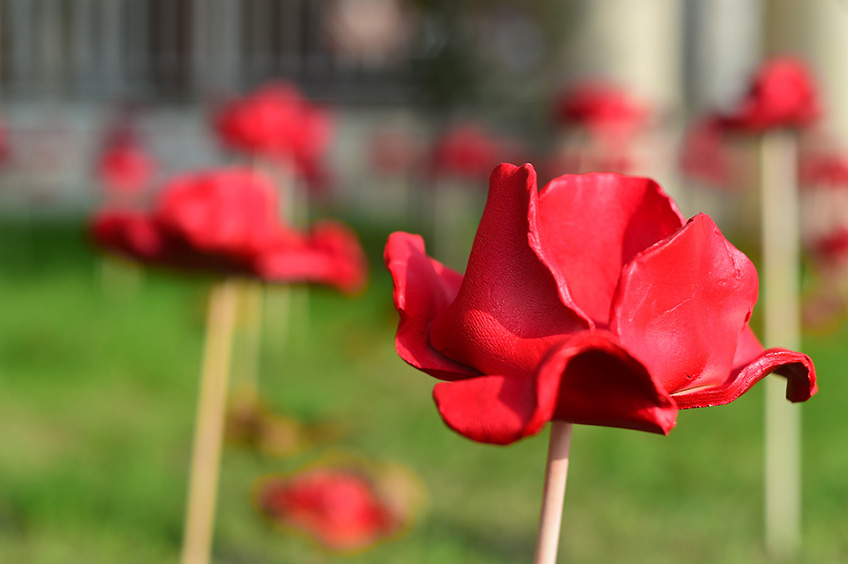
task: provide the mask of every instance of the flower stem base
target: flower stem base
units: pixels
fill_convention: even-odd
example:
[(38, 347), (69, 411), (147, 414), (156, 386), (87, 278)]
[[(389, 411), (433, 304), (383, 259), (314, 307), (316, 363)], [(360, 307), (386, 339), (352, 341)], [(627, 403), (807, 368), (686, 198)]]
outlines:
[(546, 469), (544, 489), (534, 564), (555, 564), (561, 527), (562, 512), (566, 485), (572, 429), (572, 424), (564, 421), (553, 421), (551, 431)]
[(228, 280), (214, 286), (210, 297), (198, 409), (196, 420), (182, 552), (181, 564), (207, 564), (210, 560), (220, 459), (224, 427), (230, 360), (238, 297), (238, 287), (234, 281)]

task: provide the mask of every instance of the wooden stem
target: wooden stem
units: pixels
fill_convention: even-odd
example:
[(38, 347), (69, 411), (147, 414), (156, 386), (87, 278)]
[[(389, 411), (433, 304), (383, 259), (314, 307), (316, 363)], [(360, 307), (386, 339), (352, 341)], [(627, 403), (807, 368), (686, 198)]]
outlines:
[(221, 450), (223, 436), (229, 369), (238, 293), (235, 281), (227, 280), (215, 285), (210, 296), (199, 398), (196, 420), (182, 552), (181, 564), (207, 564), (210, 560)]
[(241, 296), (241, 324), (240, 338), (236, 339), (240, 354), (236, 354), (236, 364), (235, 375), (238, 379), (234, 384), (243, 394), (248, 394), (255, 399), (258, 395), (258, 387), (262, 339), (263, 285), (255, 280), (242, 281), (240, 286)]
[[(290, 159), (277, 161), (273, 166), (277, 183), (280, 190), (280, 196), (281, 216), (291, 225), (299, 229), (307, 229), (309, 225), (309, 193), (303, 179), (298, 176), (294, 161)], [(289, 286), (285, 290), (289, 295), (287, 299), (288, 307), (288, 316), (278, 322), (298, 327), (298, 336), (305, 336), (309, 330), (309, 289), (307, 285), (293, 287)], [(290, 338), (292, 333), (287, 328), (286, 332)]]
[(572, 424), (567, 422), (553, 420), (551, 430), (546, 469), (544, 489), (536, 547), (534, 564), (552, 564), (556, 562), (558, 543), (560, 535), (563, 504), (565, 492), (568, 467), (568, 461), (571, 438)]
[[(797, 152), (795, 134), (787, 129), (763, 134), (761, 148), (761, 193), (764, 299), (764, 343), (766, 347), (798, 348), (800, 344), (799, 215), (797, 180)], [(770, 375), (766, 380), (765, 431), (765, 537), (767, 550), (776, 557), (785, 558), (796, 554), (800, 545), (800, 410), (785, 399), (785, 379)]]

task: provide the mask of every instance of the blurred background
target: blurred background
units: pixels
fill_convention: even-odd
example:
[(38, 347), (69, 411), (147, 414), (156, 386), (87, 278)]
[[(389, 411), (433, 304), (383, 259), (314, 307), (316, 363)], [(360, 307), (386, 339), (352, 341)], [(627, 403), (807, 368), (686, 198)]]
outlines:
[[(732, 108), (749, 87), (751, 75), (766, 58), (789, 53), (806, 61), (817, 83), (825, 114), (812, 138), (830, 153), (840, 154), (848, 137), (848, 4), (845, 0), (590, 0), (507, 2), (475, 0), (0, 0), (0, 512), (0, 562), (175, 562), (178, 557), (202, 339), (206, 281), (156, 273), (104, 285), (99, 257), (85, 235), (86, 218), (108, 198), (98, 163), (117, 131), (127, 131), (156, 164), (143, 198), (176, 173), (243, 162), (224, 148), (214, 134), (214, 115), (227, 103), (273, 81), (287, 81), (333, 115), (333, 140), (309, 180), (312, 216), (341, 218), (358, 231), (372, 266), (368, 290), (352, 299), (316, 289), (295, 313), (291, 331), (274, 331), (274, 312), (267, 314), (260, 357), (262, 398), (272, 409), (306, 425), (330, 423), (335, 439), (274, 457), (230, 444), (224, 454), (213, 561), (224, 563), (427, 562), (502, 563), (531, 560), (547, 442), (539, 436), (505, 448), (474, 444), (445, 429), (429, 398), (433, 380), (405, 365), (392, 350), (396, 316), (380, 253), (391, 230), (422, 232), (438, 258), (462, 271), (484, 200), (488, 174), (496, 162), (532, 162), (543, 182), (565, 172), (610, 169), (655, 177), (688, 216), (707, 210), (734, 243), (758, 260), (757, 219), (750, 207), (756, 148), (742, 142), (732, 146), (738, 174), (718, 188), (680, 170), (685, 134), (700, 115)], [(769, 562), (762, 547), (762, 394), (756, 389), (730, 406), (680, 414), (678, 427), (667, 438), (614, 429), (576, 428), (561, 550), (565, 562)], [(290, 472), (325, 456), (329, 449), (404, 466), (428, 493), (404, 532), (366, 552), (342, 556), (270, 524), (250, 501), (254, 480), (267, 473)], [(803, 348), (817, 363), (822, 394), (804, 408), (804, 502), (802, 563), (848, 562), (848, 457), (842, 447), (848, 435), (844, 413), (844, 268), (820, 269), (807, 257), (805, 275), (809, 321)], [(651, 117), (615, 160), (570, 160), (587, 131), (558, 122), (555, 107), (565, 92), (588, 79), (613, 84), (646, 108)], [(484, 145), (482, 157), (462, 151)]]

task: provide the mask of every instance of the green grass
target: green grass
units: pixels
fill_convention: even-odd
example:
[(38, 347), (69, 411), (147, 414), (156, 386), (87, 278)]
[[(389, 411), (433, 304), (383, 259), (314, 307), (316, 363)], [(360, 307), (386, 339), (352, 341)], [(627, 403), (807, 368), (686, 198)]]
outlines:
[[(105, 293), (99, 282), (97, 259), (87, 247), (77, 225), (41, 226), (31, 231), (6, 224), (0, 233), (0, 562), (41, 564), (176, 562), (179, 551), (201, 348), (206, 283), (162, 274), (148, 274), (137, 292), (122, 296)], [(277, 337), (272, 311), (262, 358), (261, 388), (273, 408), (305, 420), (333, 420), (346, 431), (337, 444), (308, 451), (288, 459), (274, 459), (229, 446), (224, 453), (214, 554), (216, 563), (311, 563), (501, 564), (531, 561), (546, 448), (546, 433), (506, 448), (477, 445), (444, 428), (429, 398), (434, 380), (406, 366), (393, 352), (394, 315), (389, 281), (378, 259), (384, 232), (367, 232), (374, 270), (367, 294), (351, 299), (316, 289), (309, 294), (309, 326), (297, 323), (290, 347)], [(562, 563), (766, 563), (762, 547), (762, 390), (756, 389), (730, 406), (680, 413), (678, 426), (668, 438), (616, 429), (575, 428), (561, 549)], [(328, 449), (401, 464), (418, 474), (428, 490), (428, 501), (408, 534), (363, 554), (338, 558), (320, 551), (304, 540), (270, 528), (254, 512), (248, 496), (254, 480), (265, 473), (289, 471), (324, 456)], [(821, 394), (804, 407), (804, 553), (798, 562), (820, 564), (848, 562), (848, 461), (843, 354), (848, 328), (805, 342), (819, 369)]]

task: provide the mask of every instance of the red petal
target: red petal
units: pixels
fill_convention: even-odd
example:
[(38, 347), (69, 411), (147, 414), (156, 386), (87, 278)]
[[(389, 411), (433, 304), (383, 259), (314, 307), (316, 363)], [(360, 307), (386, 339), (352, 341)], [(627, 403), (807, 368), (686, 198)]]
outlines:
[(635, 429), (666, 434), (674, 427), (677, 409), (675, 403), (640, 363), (614, 342), (610, 334), (586, 331), (574, 336), (552, 350), (540, 366), (535, 377), (482, 376), (455, 382), (436, 384), (434, 397), (439, 411), (447, 425), (459, 433), (475, 441), (496, 444), (508, 444), (536, 433), (552, 418), (578, 423)]
[(733, 401), (770, 373), (775, 372), (787, 378), (787, 399), (793, 402), (804, 402), (817, 392), (815, 368), (810, 357), (804, 354), (777, 348), (773, 348), (765, 351), (750, 363), (735, 367), (732, 373), (723, 385), (689, 390), (673, 395), (681, 409), (721, 405)]
[(265, 248), (272, 242), (280, 228), (275, 216), (277, 207), (274, 187), (266, 178), (248, 169), (238, 169), (234, 168), (193, 173), (175, 177), (162, 188), (153, 216), (160, 225), (201, 252), (212, 254), (218, 253), (232, 256), (247, 257)]
[(165, 243), (161, 234), (149, 218), (141, 214), (131, 212), (115, 211), (104, 211), (96, 215), (91, 223), (90, 232), (95, 243), (104, 249), (145, 262), (155, 262), (163, 257), (165, 253)]
[(195, 271), (213, 274), (225, 274), (248, 275), (252, 273), (250, 265), (239, 257), (210, 253), (199, 250), (161, 226), (155, 219), (143, 214), (122, 212), (102, 212), (92, 221), (91, 232), (96, 244), (105, 249), (154, 266), (186, 271)]
[(278, 241), (263, 251), (255, 260), (255, 269), (257, 274), (264, 279), (277, 282), (293, 282), (314, 283), (331, 285), (342, 291), (354, 292), (362, 288), (366, 280), (367, 270), (366, 260), (356, 235), (343, 225), (330, 221), (324, 221), (313, 226), (307, 238), (295, 233), (286, 233), (280, 236)]
[(542, 190), (538, 204), (538, 220), (530, 223), (539, 231), (534, 250), (555, 275), (561, 290), (567, 288), (580, 310), (601, 326), (608, 326), (612, 299), (623, 267), (639, 252), (674, 233), (685, 221), (674, 203), (653, 180), (609, 173), (567, 175), (553, 180)]
[(395, 341), (398, 354), (411, 365), (437, 378), (448, 380), (453, 380), (479, 375), (475, 370), (446, 358), (430, 346), (429, 338), (430, 326), (437, 315), (445, 310), (455, 297), (462, 282), (462, 276), (426, 255), (423, 239), (419, 236), (401, 232), (390, 234), (384, 253), (385, 262), (394, 282), (394, 304), (401, 316)]
[(447, 310), (439, 315), (432, 326), (431, 339), (433, 346), (447, 356), (487, 374), (502, 374), (511, 376), (532, 375), (548, 348), (564, 334), (573, 333), (587, 328), (587, 323), (559, 299), (557, 285), (551, 273), (535, 254), (528, 243), (530, 228), (528, 216), (531, 202), (537, 198), (535, 170), (528, 164), (520, 168), (504, 164), (495, 169), (491, 177), (489, 196), (476, 236), (465, 277), (457, 297)]
[(548, 420), (537, 416), (536, 378), (531, 377), (509, 377), (497, 375), (476, 377), (454, 382), (439, 383), (435, 386), (433, 393), (437, 408), (448, 427), (472, 440), (485, 443), (506, 445), (539, 432)]
[(666, 434), (676, 425), (677, 406), (659, 382), (654, 379), (645, 367), (618, 344), (612, 335), (595, 332), (587, 332), (576, 336), (552, 351), (540, 367), (538, 377), (541, 398), (543, 387), (559, 381), (558, 399), (553, 418), (579, 424), (596, 425), (631, 429)]
[(758, 281), (755, 268), (748, 259), (725, 239), (710, 218), (702, 214), (695, 217), (675, 235), (640, 254), (625, 268), (614, 302), (611, 323), (612, 329), (626, 348), (648, 368), (669, 393), (674, 394), (688, 389), (724, 386), (733, 367), (734, 356), (740, 336), (746, 326), (757, 297)]
[(781, 57), (766, 62), (757, 72), (748, 94), (740, 103), (736, 111), (723, 119), (723, 126), (730, 130), (752, 133), (758, 133), (771, 128), (788, 127), (805, 127), (812, 124), (820, 117), (821, 109), (816, 85), (805, 63), (801, 60), (790, 57)]
[(753, 331), (750, 326), (746, 326), (745, 330), (740, 334), (734, 356), (733, 363), (734, 368), (740, 367), (744, 365), (748, 364), (760, 356), (765, 350)]

